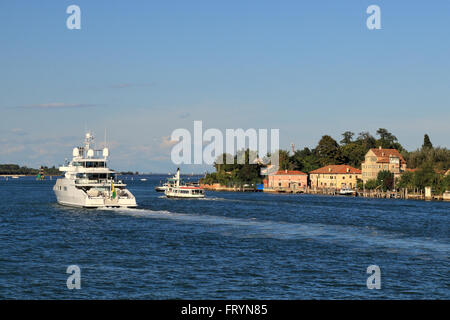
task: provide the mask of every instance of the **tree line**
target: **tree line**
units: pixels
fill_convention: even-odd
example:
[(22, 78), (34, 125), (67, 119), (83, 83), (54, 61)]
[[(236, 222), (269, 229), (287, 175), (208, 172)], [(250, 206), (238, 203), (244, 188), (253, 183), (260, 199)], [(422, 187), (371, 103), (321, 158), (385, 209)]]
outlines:
[[(357, 135), (353, 132), (347, 131), (342, 134), (339, 143), (329, 135), (322, 136), (316, 147), (311, 149), (306, 147), (291, 154), (288, 150), (279, 150), (279, 165), (281, 170), (298, 170), (306, 173), (327, 165), (340, 164), (346, 164), (361, 169), (361, 164), (364, 160), (366, 153), (372, 148), (397, 149), (404, 158), (407, 163), (408, 168), (418, 168), (413, 172), (406, 172), (402, 177), (402, 181), (395, 181), (389, 172), (380, 172), (379, 177), (373, 181), (369, 181), (365, 187), (369, 189), (380, 188), (384, 190), (402, 187), (413, 189), (423, 189), (424, 184), (431, 184), (436, 191), (447, 187), (446, 182), (449, 178), (444, 178), (442, 173), (450, 169), (450, 150), (443, 147), (434, 147), (429, 136), (425, 133), (422, 147), (416, 150), (409, 152), (401, 145), (396, 136), (384, 128), (379, 128), (374, 136), (367, 131), (361, 132)], [(260, 174), (261, 165), (255, 165), (247, 162), (243, 164), (213, 164), (217, 172), (208, 174), (201, 180), (205, 183), (218, 183), (225, 185), (258, 183), (262, 181)], [(247, 161), (252, 151), (240, 151), (240, 156), (245, 153)], [(220, 157), (231, 157), (233, 156), (224, 154)], [(233, 160), (237, 160), (237, 154)]]
[[(0, 174), (3, 175), (36, 175), (39, 173), (40, 169), (29, 168), (25, 166), (20, 166), (16, 164), (0, 164)], [(43, 166), (42, 169), (44, 173), (44, 175), (60, 175), (61, 173), (58, 169), (53, 166), (50, 168), (46, 166)]]
[(380, 147), (389, 149), (393, 148), (405, 153), (406, 151), (398, 141), (397, 137), (382, 127), (376, 131), (377, 139), (367, 131), (361, 132), (356, 136), (354, 132), (348, 131), (344, 132), (339, 143), (329, 135), (324, 135), (319, 141), (316, 147), (312, 149), (306, 147), (301, 150), (296, 150), (292, 156), (287, 150), (280, 150), (280, 165), (281, 169), (295, 170), (299, 170), (307, 173), (314, 170), (327, 165), (340, 164), (347, 164), (356, 168), (360, 168), (366, 153), (372, 148), (376, 148)]
[[(225, 153), (220, 156), (221, 161), (216, 161), (214, 165), (216, 172), (206, 174), (204, 178), (200, 179), (200, 182), (206, 184), (213, 184), (218, 183), (224, 186), (232, 187), (237, 186), (242, 186), (246, 185), (253, 186), (262, 182), (264, 178), (260, 175), (260, 171), (263, 166), (261, 163), (254, 163), (253, 159), (257, 158), (256, 152), (246, 149), (237, 152), (235, 156)], [(239, 158), (242, 161), (238, 161)]]

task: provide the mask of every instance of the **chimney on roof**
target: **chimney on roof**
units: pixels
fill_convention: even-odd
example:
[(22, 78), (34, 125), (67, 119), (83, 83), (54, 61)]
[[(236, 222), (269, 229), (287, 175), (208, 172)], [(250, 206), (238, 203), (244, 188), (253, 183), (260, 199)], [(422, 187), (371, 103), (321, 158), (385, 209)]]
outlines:
[(379, 150), (383, 149), (381, 148), (383, 147), (379, 146)]
[(350, 172), (350, 168), (346, 167), (348, 168), (346, 169), (347, 173)]
[(332, 170), (331, 166), (330, 168), (329, 166), (328, 171), (331, 172)]
[(287, 171), (289, 170), (285, 169), (285, 173), (289, 172)]

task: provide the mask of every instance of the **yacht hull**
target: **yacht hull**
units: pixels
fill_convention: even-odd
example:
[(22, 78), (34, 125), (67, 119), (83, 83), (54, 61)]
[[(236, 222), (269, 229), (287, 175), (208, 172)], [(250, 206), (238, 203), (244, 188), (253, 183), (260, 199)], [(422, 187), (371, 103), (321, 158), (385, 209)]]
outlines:
[(64, 178), (58, 179), (53, 189), (58, 203), (62, 205), (74, 207), (95, 208), (131, 208), (138, 207), (135, 198), (123, 197), (117, 196), (116, 198), (112, 199), (108, 197), (99, 196), (95, 197), (89, 196), (86, 192), (79, 188), (70, 180)]
[(186, 199), (193, 198), (191, 199), (205, 198), (205, 195), (177, 195), (167, 194), (166, 192), (166, 197), (169, 198), (177, 198)]

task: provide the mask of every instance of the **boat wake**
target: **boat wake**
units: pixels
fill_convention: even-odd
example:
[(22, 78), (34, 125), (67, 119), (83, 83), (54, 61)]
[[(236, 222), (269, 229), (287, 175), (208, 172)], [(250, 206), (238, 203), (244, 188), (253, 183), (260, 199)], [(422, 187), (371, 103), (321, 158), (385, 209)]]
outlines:
[(266, 220), (260, 220), (256, 218), (240, 218), (210, 215), (178, 213), (167, 211), (155, 211), (147, 209), (121, 209), (111, 209), (122, 215), (127, 215), (139, 218), (148, 218), (174, 221), (189, 224), (210, 226), (208, 231), (225, 236), (232, 236), (242, 238), (270, 238), (282, 240), (289, 240), (302, 239), (309, 241), (332, 243), (337, 245), (342, 244), (361, 250), (368, 249), (372, 250), (377, 249), (408, 254), (421, 255), (425, 253), (442, 254), (447, 258), (450, 248), (449, 244), (429, 239), (406, 237), (402, 234), (378, 230), (372, 227), (364, 227), (320, 224), (316, 223), (296, 223)]
[(198, 200), (205, 201), (227, 201), (231, 199), (227, 199), (218, 197), (204, 197), (206, 198), (202, 198)]

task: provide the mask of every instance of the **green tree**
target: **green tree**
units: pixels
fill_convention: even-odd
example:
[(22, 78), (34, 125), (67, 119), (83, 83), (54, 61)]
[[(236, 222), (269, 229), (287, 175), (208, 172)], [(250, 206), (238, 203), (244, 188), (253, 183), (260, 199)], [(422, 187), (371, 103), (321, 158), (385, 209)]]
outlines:
[(424, 141), (422, 147), (424, 149), (432, 149), (433, 147), (433, 146), (429, 137), (428, 134), (425, 134), (424, 137)]
[(383, 171), (378, 172), (377, 179), (377, 184), (383, 191), (392, 190), (394, 186), (394, 176), (392, 172), (385, 170), (381, 170)]
[(377, 141), (377, 147), (380, 146), (383, 148), (392, 149), (396, 149), (402, 152), (403, 148), (398, 141), (396, 136), (395, 136), (387, 130), (383, 128), (379, 128), (376, 133), (380, 137)]
[(364, 186), (366, 189), (371, 190), (376, 189), (378, 186), (377, 180), (373, 179), (371, 179), (367, 181), (366, 182)]
[(414, 179), (414, 186), (422, 190), (426, 187), (429, 186), (433, 187), (438, 185), (439, 180), (439, 176), (435, 171), (432, 164), (430, 163), (425, 163), (420, 169), (415, 172)]
[(225, 172), (234, 170), (235, 164), (235, 163), (233, 155), (225, 153), (222, 153), (224, 154), (218, 156), (215, 161), (214, 166), (217, 172), (220, 172), (225, 171)]
[(450, 191), (450, 175), (446, 175), (448, 176), (442, 176), (442, 177), (439, 182), (439, 186), (437, 187), (436, 188), (436, 192), (440, 194), (441, 194), (448, 190)]
[(362, 145), (367, 151), (372, 148), (375, 148), (376, 146), (376, 139), (368, 132), (362, 132), (358, 134), (357, 140), (358, 142), (362, 144)]
[(293, 165), (295, 170), (299, 170), (307, 173), (320, 167), (320, 163), (318, 159), (315, 155), (310, 149), (306, 147), (302, 150), (296, 150), (294, 154), (291, 158), (290, 161), (291, 161)]
[(407, 171), (402, 174), (399, 181), (397, 185), (398, 188), (404, 188), (410, 190), (411, 190), (415, 187), (414, 182), (414, 173), (409, 171)]
[(285, 150), (279, 150), (279, 164), (280, 170), (293, 170), (294, 166), (294, 165), (291, 161), (289, 154), (289, 152)]
[(360, 167), (361, 163), (364, 159), (365, 155), (369, 149), (367, 149), (361, 141), (356, 141), (345, 145), (341, 147), (341, 152), (342, 156), (346, 159), (346, 163), (352, 166), (356, 167)]
[(407, 163), (409, 168), (417, 168), (421, 167), (426, 163), (432, 163), (435, 169), (445, 171), (450, 169), (450, 150), (446, 148), (437, 147), (435, 148), (424, 148), (411, 152), (406, 152), (402, 153)]
[(357, 185), (356, 185), (358, 189), (363, 189), (364, 185), (363, 180), (358, 178), (357, 181)]
[(344, 163), (341, 152), (340, 153), (340, 148), (338, 144), (332, 137), (328, 135), (323, 135), (314, 151), (319, 159), (321, 166), (324, 166), (332, 164), (340, 164)]
[(353, 142), (353, 139), (354, 133), (349, 131), (347, 131), (342, 134), (343, 138), (340, 142), (341, 144), (345, 145), (349, 144)]
[(255, 163), (256, 153), (257, 152), (247, 149), (238, 151), (235, 156), (228, 154), (223, 154), (218, 157), (214, 165), (216, 169), (216, 173), (210, 173), (200, 180), (203, 183), (211, 184), (218, 183), (222, 185), (231, 187), (234, 186), (241, 186), (245, 184), (254, 184), (262, 182), (262, 178), (260, 175), (261, 164)]

